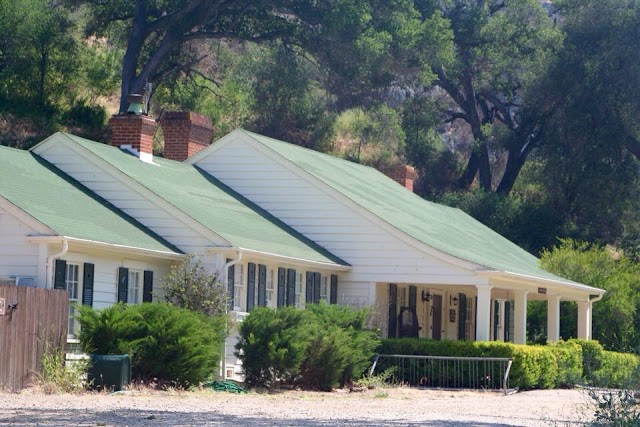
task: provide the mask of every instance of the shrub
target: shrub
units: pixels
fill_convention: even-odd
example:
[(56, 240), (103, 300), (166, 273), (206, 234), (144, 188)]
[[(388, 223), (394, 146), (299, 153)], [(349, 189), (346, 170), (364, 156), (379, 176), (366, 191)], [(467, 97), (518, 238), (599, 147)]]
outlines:
[(560, 341), (556, 343), (548, 346), (554, 354), (557, 362), (558, 372), (555, 381), (555, 387), (571, 387), (582, 382), (583, 372), (583, 354), (582, 347), (574, 341)]
[(76, 393), (84, 390), (84, 379), (86, 375), (88, 366), (88, 362), (83, 359), (78, 360), (72, 363), (65, 363), (65, 353), (62, 349), (58, 349), (47, 346), (42, 356), (42, 371), (37, 374), (36, 379), (38, 384), (42, 386), (45, 394), (64, 393)]
[(225, 319), (221, 317), (207, 317), (199, 313), (162, 303), (131, 305), (118, 304), (100, 311), (85, 306), (80, 308), (79, 322), (81, 326), (80, 341), (85, 352), (101, 354), (127, 354), (131, 357), (133, 378), (145, 381), (155, 379), (185, 387), (195, 385), (209, 378), (218, 366), (223, 341), (225, 334)]
[(163, 283), (164, 297), (166, 301), (183, 308), (199, 312), (208, 316), (218, 316), (222, 315), (226, 312), (227, 304), (227, 294), (224, 285), (219, 281), (215, 275), (207, 273), (199, 260), (195, 260), (193, 256), (189, 256), (184, 262), (171, 268)]
[(267, 308), (255, 308), (240, 326), (240, 339), (237, 345), (238, 356), (242, 361), (247, 385), (273, 387), (279, 381), (290, 382), (294, 380), (298, 383), (314, 389), (330, 390), (337, 385), (351, 382), (354, 376), (359, 377), (367, 368), (379, 342), (374, 332), (367, 329), (368, 311), (332, 305), (321, 304), (308, 306), (304, 311), (288, 308), (274, 310)]
[(254, 309), (240, 325), (239, 332), (240, 338), (236, 348), (239, 350), (237, 354), (242, 363), (246, 385), (255, 386), (273, 387), (279, 379), (290, 379), (298, 373), (310, 343), (309, 313), (290, 307), (274, 310), (262, 307)]
[(637, 355), (625, 353), (620, 353), (608, 351), (604, 351), (602, 357), (602, 363), (600, 369), (594, 373), (592, 382), (594, 386), (613, 388), (621, 388), (630, 389), (638, 386), (638, 377), (640, 361)]

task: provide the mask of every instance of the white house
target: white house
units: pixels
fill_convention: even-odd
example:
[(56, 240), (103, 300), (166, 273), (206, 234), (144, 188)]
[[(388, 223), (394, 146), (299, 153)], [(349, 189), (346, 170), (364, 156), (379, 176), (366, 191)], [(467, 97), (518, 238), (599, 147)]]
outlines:
[[(428, 202), (374, 169), (238, 129), (208, 147), (212, 126), (208, 119), (192, 113), (167, 113), (159, 120), (165, 136), (164, 158), (152, 156), (152, 141), (158, 122), (147, 116), (126, 115), (112, 118), (112, 146), (61, 133), (54, 134), (28, 152), (0, 147), (0, 281), (70, 290), (70, 299), (102, 308), (119, 301), (135, 303), (149, 300), (161, 294), (161, 279), (171, 266), (191, 253), (227, 284), (233, 314), (241, 320), (254, 305), (277, 307), (326, 301), (332, 303), (374, 307), (378, 323), (386, 336), (417, 336), (444, 339), (507, 340), (523, 344), (526, 336), (526, 303), (528, 299), (548, 300), (548, 339), (559, 338), (559, 301), (578, 301), (579, 337), (591, 338), (591, 304), (605, 291), (565, 280), (539, 269), (537, 259), (459, 210)], [(226, 376), (237, 375), (233, 335), (227, 342)], [(410, 186), (407, 168), (394, 172), (395, 179)], [(70, 332), (77, 328), (70, 312)]]

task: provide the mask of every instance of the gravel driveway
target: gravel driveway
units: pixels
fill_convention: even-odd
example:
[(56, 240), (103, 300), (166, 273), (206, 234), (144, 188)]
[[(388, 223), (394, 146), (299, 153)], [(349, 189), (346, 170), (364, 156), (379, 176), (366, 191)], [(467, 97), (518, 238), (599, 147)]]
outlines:
[(560, 426), (575, 425), (589, 414), (588, 399), (583, 392), (575, 390), (546, 390), (525, 392), (505, 396), (501, 394), (463, 391), (440, 391), (403, 388), (393, 388), (354, 393), (343, 392), (325, 393), (290, 391), (273, 394), (258, 394), (236, 395), (206, 391), (192, 392), (127, 392), (115, 394), (87, 393), (76, 395), (47, 395), (31, 390), (16, 394), (0, 393), (0, 425), (21, 426), (268, 426), (432, 426)]

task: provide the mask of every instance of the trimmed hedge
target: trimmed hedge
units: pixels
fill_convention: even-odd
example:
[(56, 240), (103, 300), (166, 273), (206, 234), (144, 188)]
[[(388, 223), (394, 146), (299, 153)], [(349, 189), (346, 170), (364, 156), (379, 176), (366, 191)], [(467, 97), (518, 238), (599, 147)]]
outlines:
[(618, 387), (627, 387), (636, 382), (640, 371), (640, 358), (635, 355), (604, 351), (601, 345), (595, 341), (575, 340), (563, 341), (545, 346), (539, 345), (519, 345), (500, 342), (440, 341), (426, 339), (405, 338), (401, 339), (384, 339), (377, 353), (385, 354), (423, 355), (465, 357), (510, 357), (513, 361), (510, 376), (510, 386), (522, 389), (570, 387), (579, 383), (585, 383), (597, 386)]

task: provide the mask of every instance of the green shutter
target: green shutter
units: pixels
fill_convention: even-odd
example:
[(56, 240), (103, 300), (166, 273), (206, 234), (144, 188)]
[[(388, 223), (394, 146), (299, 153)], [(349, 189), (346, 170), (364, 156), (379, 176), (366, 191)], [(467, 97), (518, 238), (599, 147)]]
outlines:
[(334, 274), (335, 275), (331, 275), (330, 292), (330, 304), (337, 304), (338, 284), (338, 276)]
[(278, 268), (277, 295), (277, 307), (280, 308), (286, 306), (286, 269), (282, 267)]
[(148, 302), (152, 302), (153, 296), (153, 271), (147, 271), (144, 271), (143, 282), (143, 291), (142, 302), (144, 303)]
[[(235, 265), (228, 266), (227, 275), (227, 290), (228, 306), (228, 310), (231, 311), (234, 309), (235, 289)], [(226, 261), (229, 262), (229, 260)]]
[(128, 289), (129, 269), (121, 266), (118, 270), (118, 276), (117, 297), (117, 301), (125, 303), (128, 301)]
[(321, 273), (317, 272), (316, 272), (314, 273), (313, 274), (313, 283), (314, 301), (313, 299), (314, 304), (318, 304), (320, 303), (321, 293), (321, 287), (322, 277)]
[(287, 294), (286, 298), (287, 306), (295, 306), (296, 279), (297, 273), (295, 269), (287, 269)]
[(389, 284), (389, 291), (388, 314), (388, 338), (397, 338), (397, 284)]
[(465, 294), (459, 292), (458, 299), (459, 299), (458, 304), (458, 340), (465, 340), (469, 337), (466, 337), (466, 328), (467, 302), (467, 298)]
[(65, 260), (57, 259), (55, 262), (54, 286), (54, 289), (62, 289), (66, 290), (66, 282), (67, 268), (67, 264)]
[(314, 276), (312, 272), (306, 272), (306, 278), (305, 299), (305, 303), (307, 304), (311, 304), (313, 303), (314, 295), (314, 280), (313, 276)]
[(512, 341), (511, 332), (511, 325), (512, 321), (511, 314), (511, 302), (509, 301), (505, 301), (504, 304), (505, 310), (504, 327), (503, 325), (504, 333), (504, 338), (503, 338), (505, 342), (510, 342)]
[(266, 307), (266, 290), (267, 270), (267, 266), (259, 264), (258, 269), (258, 306), (262, 307)]
[(251, 311), (255, 305), (255, 301), (256, 269), (256, 264), (252, 263), (248, 263), (247, 289), (247, 301), (246, 308), (247, 312)]
[(82, 296), (82, 304), (88, 306), (93, 306), (94, 277), (94, 264), (90, 263), (84, 263), (83, 268)]

